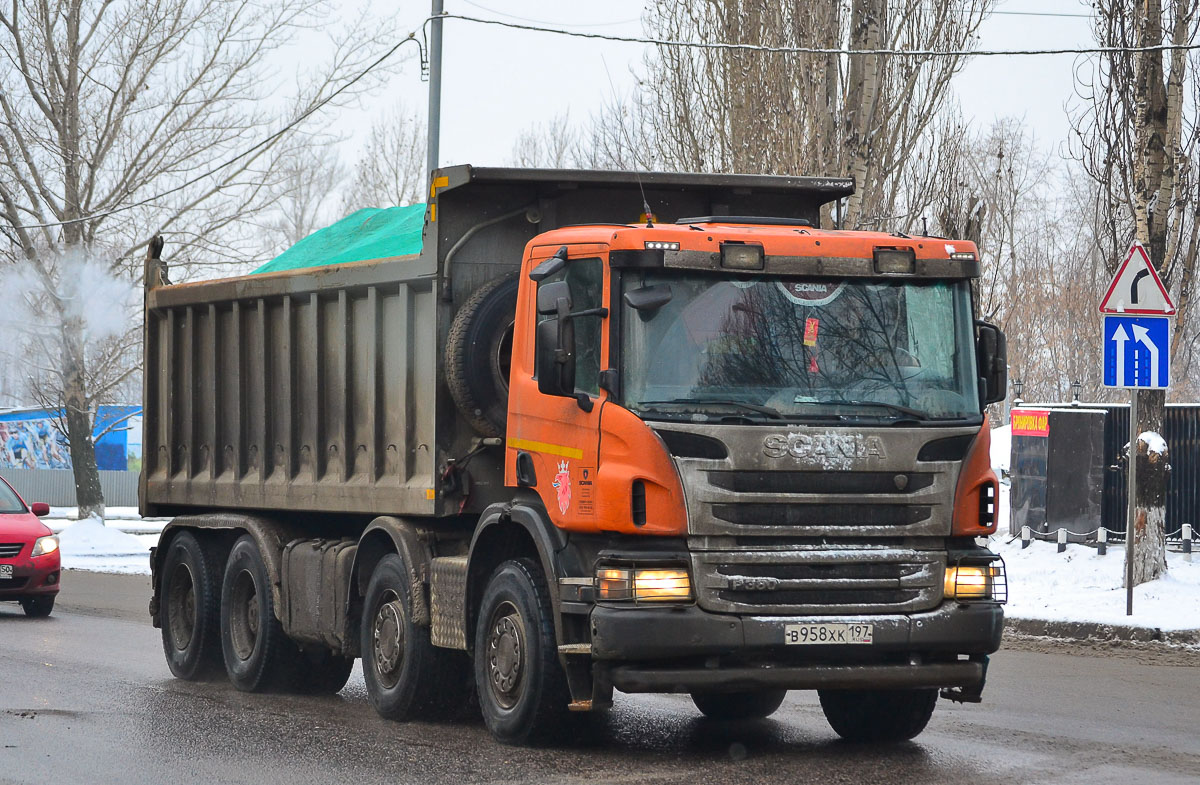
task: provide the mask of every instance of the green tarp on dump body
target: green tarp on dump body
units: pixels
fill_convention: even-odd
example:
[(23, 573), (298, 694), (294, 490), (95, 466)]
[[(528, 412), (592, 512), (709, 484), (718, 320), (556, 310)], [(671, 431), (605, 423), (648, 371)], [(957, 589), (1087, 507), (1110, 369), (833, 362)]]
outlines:
[(386, 208), (364, 208), (339, 221), (304, 238), (271, 261), (253, 271), (256, 274), (419, 254), (422, 249), (422, 234), (426, 204)]

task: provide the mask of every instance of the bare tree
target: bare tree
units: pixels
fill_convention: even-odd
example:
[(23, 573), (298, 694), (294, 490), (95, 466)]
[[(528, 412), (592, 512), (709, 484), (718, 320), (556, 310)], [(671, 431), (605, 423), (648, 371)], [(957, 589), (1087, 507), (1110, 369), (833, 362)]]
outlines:
[(308, 155), (290, 160), (281, 172), (282, 179), (279, 185), (283, 192), (278, 198), (276, 216), (267, 224), (273, 240), (272, 254), (277, 255), (311, 234), (341, 217), (340, 190), (348, 174), (340, 162), (336, 150), (327, 145), (312, 146)]
[[(592, 136), (610, 152), (607, 158), (682, 170), (854, 176), (858, 187), (848, 206), (848, 225), (876, 226), (889, 220), (898, 205), (897, 179), (946, 100), (950, 79), (966, 62), (963, 56), (894, 57), (875, 54), (844, 56), (817, 53), (698, 49), (661, 45), (649, 59), (634, 106), (612, 105), (593, 123), (603, 127)], [(868, 50), (893, 49), (960, 51), (968, 49), (993, 0), (907, 0), (898, 4), (884, 0), (853, 0), (848, 3), (771, 3), (764, 0), (654, 1), (645, 13), (648, 32), (662, 39), (740, 42), (777, 47)]]
[[(1107, 230), (1109, 264), (1115, 267), (1130, 238), (1142, 242), (1166, 283), (1177, 291), (1182, 306), (1176, 320), (1173, 357), (1184, 361), (1184, 373), (1192, 352), (1180, 353), (1180, 346), (1188, 344), (1192, 307), (1191, 296), (1196, 264), (1196, 189), (1194, 172), (1197, 161), (1195, 103), (1186, 111), (1188, 93), (1194, 96), (1196, 76), (1189, 68), (1185, 50), (1112, 52), (1103, 55), (1094, 71), (1079, 78), (1079, 90), (1084, 99), (1073, 123), (1072, 151), (1097, 185), (1097, 216)], [(1197, 37), (1198, 0), (1099, 0), (1093, 29), (1098, 42), (1106, 46), (1141, 47), (1190, 44)], [(1158, 578), (1165, 570), (1165, 499), (1167, 483), (1167, 456), (1148, 450), (1146, 441), (1134, 438), (1139, 482), (1135, 502), (1135, 519), (1129, 541), (1134, 553), (1134, 585)], [(1161, 391), (1138, 391), (1138, 419), (1133, 433), (1162, 432), (1166, 395)]]
[(347, 213), (366, 207), (384, 207), (414, 204), (424, 201), (426, 155), (425, 124), (418, 115), (408, 110), (403, 103), (398, 103), (386, 117), (374, 124), (367, 142), (357, 159), (352, 180), (343, 195), (343, 211)]
[[(128, 291), (143, 269), (138, 254), (152, 236), (169, 234), (177, 263), (219, 261), (240, 256), (238, 243), (252, 244), (244, 220), (272, 206), (280, 163), (303, 126), (296, 126), (254, 147), (279, 120), (268, 108), (273, 85), (266, 79), (276, 50), (323, 18), (327, 10), (322, 0), (162, 0), (152, 3), (114, 3), (103, 0), (13, 0), (0, 16), (0, 228), (7, 240), (3, 262), (27, 275), (35, 287), (31, 305), (45, 322), (28, 340), (42, 357), (39, 383), (44, 402), (64, 411), (81, 516), (105, 511), (92, 442), (96, 406), (137, 367), (130, 355), (137, 343), (137, 327), (126, 320), (116, 335), (95, 329), (97, 314), (107, 308), (119, 313), (124, 304), (102, 302), (98, 282), (123, 282)], [(361, 71), (378, 50), (374, 36), (385, 36), (386, 26), (358, 21), (347, 28), (328, 63), (301, 70), (301, 92), (279, 112), (297, 118), (331, 94), (338, 83)], [(79, 282), (95, 275), (92, 287)]]

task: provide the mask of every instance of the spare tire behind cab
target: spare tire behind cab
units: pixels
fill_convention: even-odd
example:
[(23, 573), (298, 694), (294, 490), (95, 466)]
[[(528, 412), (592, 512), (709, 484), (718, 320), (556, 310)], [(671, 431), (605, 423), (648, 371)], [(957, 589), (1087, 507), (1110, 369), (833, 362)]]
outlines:
[(512, 336), (519, 280), (515, 274), (489, 282), (477, 290), (460, 307), (451, 325), (444, 358), (448, 388), (460, 412), (477, 432), (485, 436), (502, 436), (506, 428), (509, 373), (511, 364)]

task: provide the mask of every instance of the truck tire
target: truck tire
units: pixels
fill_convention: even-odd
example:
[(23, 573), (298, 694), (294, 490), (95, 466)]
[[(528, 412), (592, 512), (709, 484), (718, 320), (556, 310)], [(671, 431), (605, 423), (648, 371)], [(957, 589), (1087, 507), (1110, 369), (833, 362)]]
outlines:
[(189, 531), (181, 531), (172, 538), (165, 557), (160, 578), (160, 617), (163, 648), (169, 668), (175, 677), (186, 680), (204, 679), (218, 674), (222, 666), (220, 634), (220, 564), (211, 549), (205, 548), (195, 534)]
[(220, 629), (222, 650), (227, 674), (236, 689), (247, 692), (289, 689), (294, 684), (301, 665), (299, 648), (284, 632), (275, 612), (273, 596), (265, 564), (256, 542), (250, 535), (244, 535), (235, 542), (227, 559), (221, 591)]
[(505, 744), (520, 745), (548, 740), (565, 727), (570, 698), (565, 674), (558, 658), (551, 603), (545, 579), (539, 566), (529, 558), (506, 561), (494, 571), (484, 591), (479, 611), (475, 640), (475, 679), (481, 712), (488, 729), (497, 740)]
[(49, 616), (53, 609), (55, 601), (55, 595), (48, 595), (24, 599), (19, 602), (26, 616), (33, 618), (44, 618)]
[(508, 276), (490, 282), (476, 290), (460, 307), (451, 325), (446, 345), (444, 362), (449, 391), (462, 415), (477, 432), (484, 436), (494, 437), (503, 435), (506, 428), (508, 390), (513, 328), (519, 280), (517, 276)]
[(693, 702), (704, 715), (714, 720), (737, 720), (766, 718), (778, 710), (788, 691), (781, 689), (770, 690), (733, 692), (700, 692), (692, 693)]
[(301, 651), (295, 675), (293, 687), (295, 692), (311, 695), (333, 695), (338, 693), (346, 686), (353, 668), (354, 658), (341, 656), (326, 648), (313, 648)]
[(818, 690), (821, 708), (833, 730), (845, 740), (859, 742), (897, 742), (914, 738), (924, 730), (933, 713), (938, 697), (937, 689), (914, 689), (910, 690)]
[(368, 584), (364, 604), (360, 643), (363, 671), (370, 703), (382, 717), (399, 721), (450, 716), (460, 712), (466, 700), (465, 677), (452, 652), (435, 648), (430, 641), (430, 629), (413, 622), (410, 574), (401, 555), (389, 553), (379, 561)]

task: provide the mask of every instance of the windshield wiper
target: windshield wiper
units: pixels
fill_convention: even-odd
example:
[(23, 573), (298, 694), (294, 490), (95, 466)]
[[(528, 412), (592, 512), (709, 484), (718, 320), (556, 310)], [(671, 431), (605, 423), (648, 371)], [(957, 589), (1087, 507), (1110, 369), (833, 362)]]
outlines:
[(926, 412), (902, 405), (876, 401), (866, 401), (848, 400), (846, 401), (823, 401), (819, 405), (838, 406), (857, 406), (866, 407), (870, 406), (884, 408), (918, 420), (927, 420), (931, 418)]
[(772, 407), (727, 399), (701, 398), (679, 398), (667, 400), (639, 402), (638, 406), (675, 405), (715, 405), (730, 406), (752, 411), (772, 419), (784, 419), (783, 415), (777, 410)]

